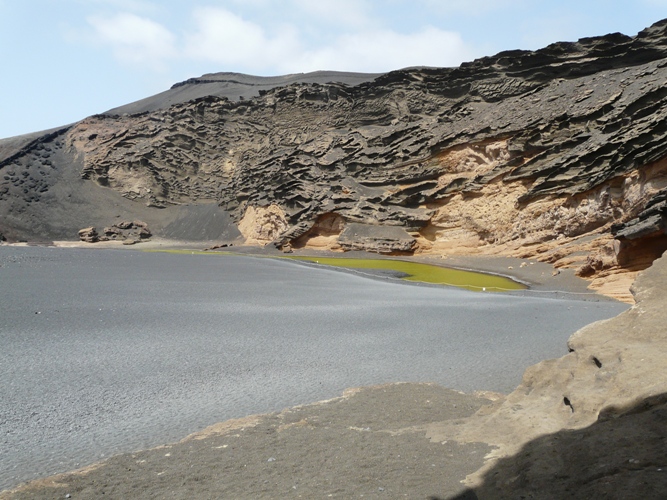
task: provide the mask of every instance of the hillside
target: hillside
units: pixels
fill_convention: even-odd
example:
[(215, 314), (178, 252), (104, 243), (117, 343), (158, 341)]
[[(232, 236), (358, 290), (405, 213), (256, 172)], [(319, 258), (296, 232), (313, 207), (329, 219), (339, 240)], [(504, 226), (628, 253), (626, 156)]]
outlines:
[[(470, 395), (465, 409), (439, 417), (429, 410), (407, 423), (392, 409), (411, 406), (411, 394), (434, 393), (442, 403), (455, 397), (432, 388), (398, 387), (394, 398), (376, 407), (378, 396), (341, 399), (336, 405), (357, 404), (392, 422), (367, 439), (393, 443), (388, 435), (456, 459), (455, 485), (465, 477), (468, 488), (459, 498), (665, 497), (665, 445), (664, 309), (667, 239), (667, 19), (633, 36), (618, 34), (557, 43), (537, 51), (509, 51), (451, 68), (411, 68), (379, 75), (325, 72), (269, 78), (219, 72), (188, 80), (163, 93), (57, 129), (0, 140), (0, 240), (41, 242), (76, 239), (83, 227), (111, 228), (120, 221), (143, 221), (157, 237), (181, 240), (334, 251), (364, 250), (390, 255), (436, 256), (491, 255), (535, 260), (574, 270), (600, 292), (636, 304), (618, 317), (588, 326), (571, 336), (568, 355), (528, 368), (518, 389), (490, 404)], [(273, 427), (303, 436), (283, 444), (303, 451), (316, 425), (295, 413), (328, 411), (327, 404), (220, 426), (220, 440), (241, 426), (262, 451)], [(85, 492), (107, 481), (119, 488), (135, 487), (122, 476), (137, 457), (129, 454), (64, 480)], [(194, 445), (186, 440), (173, 449), (182, 452), (178, 484), (183, 485), (197, 456), (216, 478), (218, 461), (190, 451)], [(357, 423), (345, 409), (325, 421), (343, 425), (357, 454), (359, 433), (370, 430), (365, 414)], [(427, 478), (430, 458), (409, 472), (409, 480)], [(321, 448), (328, 451), (341, 443), (339, 432)], [(146, 452), (147, 460), (168, 457), (160, 449)], [(135, 484), (156, 483), (152, 471)], [(37, 498), (54, 484), (37, 484)], [(351, 475), (364, 470), (347, 466)]]
[[(250, 244), (337, 249), (358, 249), (397, 254), (502, 254), (551, 262), (557, 267), (573, 267), (609, 294), (627, 298), (630, 280), (667, 249), (663, 213), (667, 194), (665, 125), (667, 21), (662, 21), (632, 37), (616, 34), (551, 45), (535, 52), (511, 51), (480, 59), (453, 69), (416, 68), (378, 75), (321, 73), (264, 79), (232, 74), (205, 75), (176, 85), (167, 92), (50, 132), (0, 141), (0, 232), (9, 240), (76, 239), (78, 229), (92, 225), (108, 226), (116, 216), (146, 220), (155, 234), (174, 238), (233, 239), (241, 235)], [(185, 217), (189, 234), (180, 234), (173, 223)]]

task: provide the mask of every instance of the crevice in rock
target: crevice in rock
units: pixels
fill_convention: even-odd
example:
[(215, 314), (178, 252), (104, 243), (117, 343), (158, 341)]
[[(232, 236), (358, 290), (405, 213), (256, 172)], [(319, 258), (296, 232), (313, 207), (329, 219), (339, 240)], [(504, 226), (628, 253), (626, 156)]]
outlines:
[(571, 403), (570, 399), (568, 397), (564, 397), (563, 400), (564, 405), (569, 406), (571, 410), (574, 414), (574, 408), (572, 404)]

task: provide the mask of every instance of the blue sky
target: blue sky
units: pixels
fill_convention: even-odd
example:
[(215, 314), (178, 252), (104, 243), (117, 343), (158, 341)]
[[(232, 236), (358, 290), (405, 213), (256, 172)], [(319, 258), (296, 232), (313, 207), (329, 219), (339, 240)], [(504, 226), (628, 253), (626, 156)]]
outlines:
[(455, 66), (464, 61), (510, 49), (536, 49), (556, 41), (620, 32), (631, 35), (667, 16), (667, 0), (548, 0), (113, 0), (0, 0), (0, 138), (56, 127), (168, 89), (174, 83), (209, 72), (230, 71), (261, 75), (273, 75), (327, 69), (369, 72), (380, 72), (415, 65)]

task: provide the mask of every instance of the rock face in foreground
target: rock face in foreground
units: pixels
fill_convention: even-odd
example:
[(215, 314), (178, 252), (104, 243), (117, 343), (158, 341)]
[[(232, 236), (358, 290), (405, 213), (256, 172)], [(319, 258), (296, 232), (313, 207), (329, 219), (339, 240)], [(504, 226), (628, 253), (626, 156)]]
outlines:
[(569, 340), (570, 353), (559, 359), (544, 361), (526, 370), (520, 386), (494, 408), (485, 408), (467, 421), (432, 425), (428, 433), (434, 441), (455, 439), (461, 442), (486, 442), (498, 448), (491, 456), (504, 458), (490, 461), (487, 466), (467, 479), (481, 498), (663, 498), (667, 487), (667, 445), (664, 440), (667, 418), (667, 378), (664, 368), (667, 352), (666, 311), (664, 305), (667, 292), (667, 257), (663, 256), (649, 269), (642, 273), (633, 286), (636, 302), (632, 308), (615, 318), (590, 325), (575, 333)]
[[(667, 21), (662, 21), (632, 37), (616, 34), (551, 45), (535, 52), (512, 51), (476, 60), (453, 69), (408, 69), (377, 76), (334, 74), (328, 84), (326, 74), (302, 75), (286, 86), (245, 76), (211, 75), (182, 83), (166, 93), (102, 115), (38, 136), (0, 141), (0, 229), (9, 238), (47, 238), (67, 232), (67, 218), (45, 221), (35, 206), (44, 200), (63, 205), (69, 201), (60, 194), (63, 179), (74, 170), (81, 182), (74, 195), (87, 197), (85, 203), (94, 204), (104, 190), (124, 199), (113, 204), (149, 222), (157, 233), (176, 217), (155, 215), (160, 210), (215, 202), (249, 243), (340, 249), (352, 248), (392, 253), (488, 253), (540, 259), (561, 267), (573, 267), (600, 286), (613, 284), (614, 274), (633, 276), (667, 249), (664, 214), (667, 191), (667, 90)], [(224, 85), (242, 85), (242, 90), (224, 91)], [(260, 95), (252, 97), (248, 90), (256, 83)]]

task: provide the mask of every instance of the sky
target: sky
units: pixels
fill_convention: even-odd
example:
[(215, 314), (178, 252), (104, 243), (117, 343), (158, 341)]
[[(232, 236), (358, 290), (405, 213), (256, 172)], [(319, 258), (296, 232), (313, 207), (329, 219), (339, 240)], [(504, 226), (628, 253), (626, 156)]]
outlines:
[(632, 35), (667, 16), (667, 0), (234, 0), (0, 0), (0, 138), (54, 128), (160, 92), (188, 78), (224, 71), (267, 76), (323, 70), (382, 72), (413, 66), (457, 66), (463, 62), (509, 49), (537, 49), (557, 41), (568, 41), (615, 32)]

